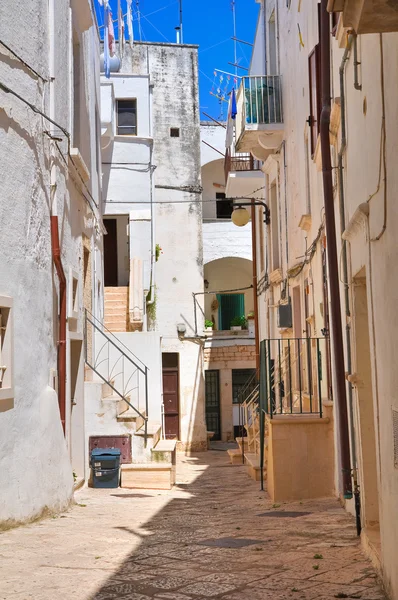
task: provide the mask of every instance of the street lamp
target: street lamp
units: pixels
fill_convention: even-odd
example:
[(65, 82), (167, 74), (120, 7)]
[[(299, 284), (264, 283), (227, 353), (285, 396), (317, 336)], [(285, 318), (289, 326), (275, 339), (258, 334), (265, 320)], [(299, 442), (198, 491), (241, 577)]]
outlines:
[[(255, 199), (251, 199), (251, 202), (240, 202), (236, 204), (232, 213), (231, 217), (232, 221), (235, 225), (240, 227), (245, 225), (249, 222), (250, 218), (249, 212), (243, 207), (248, 206), (258, 205), (263, 206), (264, 210), (264, 223), (269, 225), (270, 221), (270, 212), (268, 206), (263, 202)], [(232, 198), (228, 200), (240, 200), (240, 198), (234, 199)], [(250, 198), (241, 198), (244, 200)]]

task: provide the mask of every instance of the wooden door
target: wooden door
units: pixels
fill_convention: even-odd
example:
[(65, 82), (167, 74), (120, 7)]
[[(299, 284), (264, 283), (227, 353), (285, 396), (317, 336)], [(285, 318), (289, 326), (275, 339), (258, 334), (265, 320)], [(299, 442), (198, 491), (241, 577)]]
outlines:
[(163, 394), (164, 416), (164, 427), (166, 439), (179, 439), (179, 381), (178, 358), (178, 354), (174, 353), (163, 353), (162, 357), (163, 363), (162, 373), (163, 379)]
[(105, 287), (118, 287), (118, 266), (117, 243), (117, 219), (105, 219), (104, 224), (108, 234), (104, 236), (104, 279)]

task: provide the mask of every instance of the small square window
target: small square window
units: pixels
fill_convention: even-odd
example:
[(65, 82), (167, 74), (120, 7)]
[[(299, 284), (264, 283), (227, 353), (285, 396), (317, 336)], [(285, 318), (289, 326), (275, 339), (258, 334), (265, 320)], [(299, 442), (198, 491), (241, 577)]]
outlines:
[(130, 99), (126, 100), (117, 100), (117, 135), (137, 135), (137, 103), (136, 99)]
[(178, 128), (170, 128), (170, 137), (179, 137), (180, 135), (180, 129)]

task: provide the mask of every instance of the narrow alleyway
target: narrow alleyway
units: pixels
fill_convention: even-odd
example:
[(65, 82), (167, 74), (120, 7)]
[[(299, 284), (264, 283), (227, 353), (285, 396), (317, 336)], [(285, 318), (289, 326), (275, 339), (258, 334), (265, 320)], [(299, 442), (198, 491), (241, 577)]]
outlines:
[(0, 599), (69, 600), (150, 600), (183, 600), (216, 597), (226, 600), (258, 600), (358, 598), (362, 600), (378, 600), (384, 598), (371, 565), (361, 553), (352, 518), (343, 511), (336, 500), (307, 501), (273, 506), (265, 494), (258, 491), (260, 485), (247, 478), (244, 467), (229, 465), (226, 452), (213, 451), (180, 460), (178, 471), (178, 487), (169, 492), (118, 489), (112, 490), (83, 489), (76, 494), (77, 504), (63, 515), (3, 533), (0, 537)]

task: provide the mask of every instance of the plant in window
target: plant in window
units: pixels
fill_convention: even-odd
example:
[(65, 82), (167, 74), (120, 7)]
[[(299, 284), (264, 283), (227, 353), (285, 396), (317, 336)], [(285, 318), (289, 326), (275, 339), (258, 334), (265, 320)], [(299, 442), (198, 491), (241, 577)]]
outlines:
[(205, 330), (207, 331), (211, 331), (213, 330), (214, 322), (208, 319), (205, 319)]
[(246, 318), (243, 314), (242, 316), (238, 316), (234, 317), (231, 321), (231, 330), (235, 330), (238, 331), (246, 328), (247, 324), (247, 322)]

